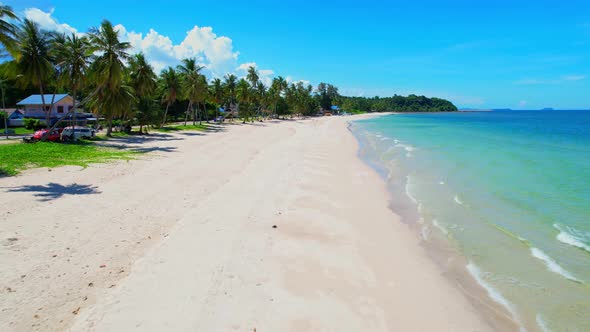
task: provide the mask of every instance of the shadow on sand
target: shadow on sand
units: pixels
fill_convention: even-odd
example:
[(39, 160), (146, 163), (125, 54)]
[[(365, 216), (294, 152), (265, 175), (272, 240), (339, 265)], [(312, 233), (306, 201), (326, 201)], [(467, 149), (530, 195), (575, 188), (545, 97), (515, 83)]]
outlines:
[(30, 192), (41, 201), (49, 201), (57, 199), (65, 195), (83, 195), (100, 194), (101, 192), (97, 190), (97, 187), (92, 185), (84, 185), (75, 183), (68, 185), (64, 185), (56, 183), (49, 183), (46, 185), (25, 185), (18, 187), (13, 187), (8, 189), (7, 192)]

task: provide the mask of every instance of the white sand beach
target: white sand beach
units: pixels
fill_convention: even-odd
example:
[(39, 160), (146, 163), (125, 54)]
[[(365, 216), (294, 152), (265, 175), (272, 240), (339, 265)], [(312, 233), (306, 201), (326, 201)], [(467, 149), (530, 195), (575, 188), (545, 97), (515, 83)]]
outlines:
[(222, 126), (220, 132), (159, 134), (139, 139), (133, 144), (154, 151), (136, 160), (95, 165), (88, 168), (68, 167), (29, 170), (16, 177), (0, 178), (0, 331), (9, 331), (305, 331), (484, 331), (516, 328), (484, 315), (430, 258), (419, 237), (388, 208), (390, 197), (379, 175), (357, 158), (358, 145), (346, 126), (351, 117), (328, 117), (311, 119)]

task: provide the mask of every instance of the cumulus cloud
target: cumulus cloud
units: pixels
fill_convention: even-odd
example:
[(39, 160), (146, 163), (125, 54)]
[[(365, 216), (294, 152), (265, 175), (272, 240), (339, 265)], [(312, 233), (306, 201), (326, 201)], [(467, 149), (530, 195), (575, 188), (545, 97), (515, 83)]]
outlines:
[(50, 12), (45, 12), (37, 8), (27, 8), (24, 12), (24, 16), (28, 19), (38, 23), (42, 29), (56, 31), (62, 33), (79, 33), (76, 29), (65, 23), (60, 23), (55, 19), (52, 16), (54, 9), (51, 9)]
[(183, 58), (196, 58), (199, 65), (206, 67), (205, 72), (211, 76), (219, 77), (228, 72), (232, 72), (237, 65), (239, 52), (233, 50), (233, 44), (230, 38), (223, 36), (217, 36), (211, 27), (203, 27), (195, 26), (187, 32), (185, 38), (178, 44), (174, 44), (170, 38), (159, 33), (152, 28), (145, 36), (142, 32), (128, 31), (123, 25), (119, 24), (114, 27), (118, 30), (121, 39), (127, 41), (132, 45), (134, 52), (142, 52), (151, 63), (156, 71), (158, 72), (168, 66), (176, 66)]
[[(121, 24), (113, 26), (118, 32), (121, 40), (130, 42), (132, 49), (131, 53), (143, 52), (157, 73), (169, 66), (175, 67), (185, 58), (196, 58), (198, 64), (206, 67), (203, 71), (208, 77), (221, 77), (228, 73), (232, 73), (240, 77), (245, 76), (249, 65), (258, 68), (260, 79), (265, 85), (269, 86), (276, 72), (270, 69), (262, 69), (254, 62), (239, 64), (239, 51), (234, 50), (232, 38), (224, 36), (219, 36), (214, 32), (212, 27), (201, 27), (196, 25), (191, 29), (187, 31), (185, 37), (180, 43), (176, 44), (167, 36), (161, 34), (154, 29), (150, 29), (147, 33), (131, 31)], [(37, 8), (27, 8), (24, 13), (26, 17), (36, 22), (44, 29), (65, 32), (79, 33), (76, 29), (64, 23), (59, 22), (53, 17), (54, 9), (45, 12)]]
[(258, 63), (253, 62), (244, 63), (239, 65), (235, 70), (237, 76), (241, 78), (246, 76), (249, 68), (254, 67), (258, 72), (260, 81), (266, 86), (268, 87), (272, 84), (272, 79), (274, 76), (274, 71), (270, 69), (260, 69), (257, 64)]

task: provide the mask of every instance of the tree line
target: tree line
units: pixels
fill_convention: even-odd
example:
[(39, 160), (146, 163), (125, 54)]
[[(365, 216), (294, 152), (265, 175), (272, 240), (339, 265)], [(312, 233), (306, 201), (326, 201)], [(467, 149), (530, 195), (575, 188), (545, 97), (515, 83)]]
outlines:
[(339, 104), (342, 109), (353, 113), (358, 112), (451, 112), (459, 110), (450, 101), (438, 98), (430, 98), (423, 96), (412, 95), (406, 96), (408, 97), (396, 95), (392, 97), (374, 97), (370, 98), (362, 97), (349, 97), (339, 96)]
[(73, 112), (74, 120), (77, 109), (83, 109), (104, 118), (109, 137), (115, 120), (140, 126), (140, 133), (145, 126), (162, 126), (171, 121), (208, 121), (212, 118), (241, 118), (242, 122), (298, 115), (316, 115), (321, 110), (329, 110), (336, 104), (343, 110), (358, 111), (444, 111), (457, 110), (450, 102), (441, 99), (412, 96), (406, 97), (376, 98), (345, 97), (340, 95), (337, 88), (331, 84), (321, 83), (315, 88), (302, 82), (289, 82), (281, 76), (273, 78), (268, 87), (263, 83), (256, 68), (250, 66), (245, 77), (240, 78), (230, 73), (221, 78), (207, 79), (195, 58), (182, 59), (178, 66), (165, 68), (158, 75), (142, 53), (131, 54), (131, 43), (120, 40), (118, 32), (109, 20), (103, 20), (100, 26), (91, 28), (84, 35), (59, 33), (42, 29), (32, 20), (19, 18), (9, 6), (0, 5), (0, 34), (1, 56), (8, 60), (0, 64), (0, 86), (9, 106), (33, 93), (39, 93), (42, 98), (42, 108), (46, 114), (46, 125), (50, 124), (50, 113), (54, 100), (45, 96), (68, 92), (73, 98), (75, 103), (69, 112)]

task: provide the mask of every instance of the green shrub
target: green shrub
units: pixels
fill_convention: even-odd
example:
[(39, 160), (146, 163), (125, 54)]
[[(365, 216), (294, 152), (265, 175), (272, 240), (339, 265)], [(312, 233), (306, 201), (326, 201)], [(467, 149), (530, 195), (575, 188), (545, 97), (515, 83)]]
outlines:
[(24, 125), (26, 129), (33, 130), (38, 130), (44, 128), (45, 126), (39, 119), (27, 118), (25, 118), (24, 121)]

